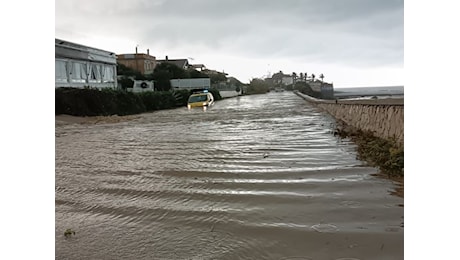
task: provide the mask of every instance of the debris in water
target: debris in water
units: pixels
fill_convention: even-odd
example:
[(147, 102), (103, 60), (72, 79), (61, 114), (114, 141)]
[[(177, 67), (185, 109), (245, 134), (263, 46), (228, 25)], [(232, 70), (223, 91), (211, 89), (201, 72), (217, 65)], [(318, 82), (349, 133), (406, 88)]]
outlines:
[(74, 235), (77, 233), (71, 229), (67, 229), (64, 233), (64, 236), (67, 237), (72, 236), (70, 235)]

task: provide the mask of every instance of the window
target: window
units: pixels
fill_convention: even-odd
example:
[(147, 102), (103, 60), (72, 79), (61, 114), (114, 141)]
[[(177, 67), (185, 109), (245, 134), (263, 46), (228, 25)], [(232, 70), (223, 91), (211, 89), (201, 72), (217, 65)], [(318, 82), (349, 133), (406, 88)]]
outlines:
[(102, 77), (101, 74), (101, 65), (92, 63), (91, 65), (90, 63), (90, 68), (89, 81), (92, 82), (101, 82)]
[(105, 65), (104, 67), (103, 76), (103, 82), (115, 82), (114, 77), (114, 66), (109, 65)]
[(87, 67), (85, 63), (77, 62), (72, 62), (72, 66), (71, 81), (74, 82), (86, 82), (87, 76)]
[(55, 60), (55, 81), (58, 82), (66, 82), (68, 81), (67, 74), (67, 64), (65, 60)]
[(191, 103), (199, 102), (203, 102), (207, 101), (208, 96), (206, 95), (208, 94), (203, 94), (201, 95), (194, 95), (190, 96), (188, 102)]

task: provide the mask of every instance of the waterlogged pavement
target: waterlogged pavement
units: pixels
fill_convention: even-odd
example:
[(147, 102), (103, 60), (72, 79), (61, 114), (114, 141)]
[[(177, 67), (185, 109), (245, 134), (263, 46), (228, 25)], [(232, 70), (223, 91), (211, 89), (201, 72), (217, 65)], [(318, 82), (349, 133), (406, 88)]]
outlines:
[[(347, 259), (404, 259), (403, 199), (390, 193), (397, 187), (392, 181), (376, 177), (377, 170), (356, 159), (354, 143), (333, 136), (334, 119), (290, 92), (238, 97), (219, 101), (209, 110), (179, 108), (143, 114), (124, 120), (99, 121), (91, 123), (56, 123), (55, 255), (57, 259)], [(64, 232), (70, 228), (76, 235), (64, 236)]]

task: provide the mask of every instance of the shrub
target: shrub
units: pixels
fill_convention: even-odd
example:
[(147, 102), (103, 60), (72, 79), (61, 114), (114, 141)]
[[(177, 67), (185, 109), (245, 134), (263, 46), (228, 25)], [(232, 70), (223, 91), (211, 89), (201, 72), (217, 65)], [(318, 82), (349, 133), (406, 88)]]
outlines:
[(262, 79), (259, 79), (255, 78), (251, 80), (249, 86), (247, 87), (246, 94), (263, 94), (269, 92), (270, 87), (274, 87), (270, 83)]
[(172, 92), (166, 91), (163, 91), (159, 92), (145, 92), (138, 94), (141, 99), (144, 105), (145, 105), (146, 111), (151, 111), (163, 109), (168, 109), (176, 107), (176, 100)]
[(133, 88), (134, 84), (134, 81), (130, 78), (126, 76), (124, 76), (118, 81), (119, 87), (120, 85), (122, 89), (126, 90), (128, 88)]
[(145, 105), (144, 104), (139, 96), (131, 92), (119, 91), (115, 91), (115, 95), (117, 102), (118, 105), (116, 114), (121, 115), (125, 115), (136, 114), (141, 113), (146, 111)]
[(185, 89), (181, 90), (175, 90), (173, 93), (174, 98), (175, 96), (176, 102), (176, 106), (186, 106), (188, 101), (188, 99), (191, 94), (189, 90)]
[(218, 90), (214, 88), (210, 88), (209, 91), (213, 96), (215, 101), (221, 100), (222, 98), (220, 94), (219, 90)]
[(341, 138), (350, 137), (357, 145), (358, 158), (367, 162), (374, 167), (378, 167), (381, 171), (389, 176), (404, 176), (404, 147), (402, 144), (398, 144), (394, 139), (385, 139), (374, 136), (371, 132), (367, 131), (358, 130), (343, 123), (340, 123), (336, 132)]
[(89, 88), (55, 88), (55, 114), (67, 114), (77, 116), (94, 116), (101, 115), (105, 116), (114, 114), (123, 115), (133, 114), (145, 112), (145, 108), (142, 102), (138, 96), (132, 93), (118, 90), (106, 89), (101, 90)]

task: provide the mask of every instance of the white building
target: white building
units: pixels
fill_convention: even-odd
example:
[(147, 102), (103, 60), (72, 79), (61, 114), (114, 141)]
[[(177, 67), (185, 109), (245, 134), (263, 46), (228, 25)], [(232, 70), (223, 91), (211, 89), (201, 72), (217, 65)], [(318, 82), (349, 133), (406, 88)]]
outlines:
[(177, 89), (175, 90), (182, 89), (197, 89), (201, 88), (208, 89), (211, 87), (210, 78), (190, 78), (188, 79), (171, 79), (170, 81), (172, 90), (173, 89)]
[(153, 91), (155, 90), (154, 87), (154, 81), (140, 80), (134, 80), (133, 79), (134, 83), (132, 88), (128, 88), (125, 90), (136, 93)]
[(94, 48), (66, 41), (58, 39), (55, 39), (55, 88), (62, 87), (74, 87), (81, 88), (85, 87), (106, 88), (117, 88), (116, 61), (116, 57), (115, 53)]
[(293, 82), (293, 77), (291, 76), (283, 76), (281, 80), (281, 84), (286, 86), (289, 85), (293, 84), (294, 80)]

